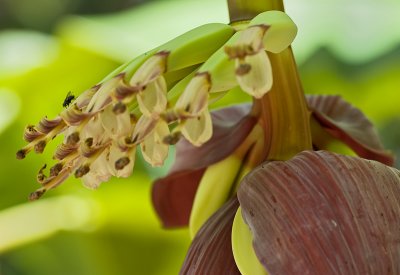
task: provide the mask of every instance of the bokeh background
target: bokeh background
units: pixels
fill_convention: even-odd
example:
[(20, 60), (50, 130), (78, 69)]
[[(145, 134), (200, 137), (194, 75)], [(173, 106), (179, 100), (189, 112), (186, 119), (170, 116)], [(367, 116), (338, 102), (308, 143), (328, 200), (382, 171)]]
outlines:
[[(168, 166), (161, 169), (152, 169), (145, 165), (138, 156), (134, 174), (130, 179), (115, 179), (103, 184), (96, 192), (83, 188), (78, 180), (72, 178), (37, 202), (28, 204), (27, 195), (37, 187), (35, 180), (37, 171), (50, 156), (55, 145), (49, 147), (43, 155), (30, 155), (23, 161), (15, 160), (15, 152), (24, 145), (22, 134), (25, 124), (36, 124), (43, 115), (54, 117), (61, 109), (67, 91), (77, 94), (95, 84), (117, 66), (150, 49), (198, 25), (209, 22), (229, 22), (225, 0), (34, 0), (0, 0), (0, 275), (94, 274), (98, 275), (121, 274), (177, 274), (189, 244), (187, 230), (163, 230), (153, 211), (150, 200), (151, 179), (164, 174)], [(339, 94), (363, 110), (376, 125), (386, 147), (400, 155), (400, 0), (286, 0), (287, 13), (298, 23), (299, 33), (293, 46), (306, 93)]]

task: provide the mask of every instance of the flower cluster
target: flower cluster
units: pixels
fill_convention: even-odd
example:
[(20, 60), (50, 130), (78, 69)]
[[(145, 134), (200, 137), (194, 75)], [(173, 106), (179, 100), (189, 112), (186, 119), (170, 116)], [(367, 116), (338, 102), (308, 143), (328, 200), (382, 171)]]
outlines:
[[(17, 153), (17, 158), (23, 158), (32, 150), (41, 154), (48, 142), (61, 132), (66, 137), (53, 156), (58, 161), (45, 176), (46, 164), (37, 175), (42, 187), (30, 195), (30, 199), (37, 199), (46, 191), (59, 185), (72, 173), (92, 189), (112, 176), (127, 177), (131, 175), (137, 146), (141, 148), (145, 160), (154, 166), (162, 165), (168, 153), (169, 145), (176, 145), (176, 161), (168, 175), (155, 181), (152, 192), (153, 204), (165, 228), (188, 226), (193, 240), (181, 270), (182, 274), (339, 274), (398, 274), (400, 270), (399, 228), (400, 204), (400, 171), (390, 167), (394, 161), (393, 156), (384, 149), (370, 121), (357, 109), (338, 96), (304, 96), (290, 45), (296, 34), (296, 27), (284, 12), (268, 11), (235, 28), (222, 24), (204, 25), (137, 58), (114, 72), (101, 83), (83, 93), (55, 119), (44, 118), (37, 126), (26, 126), (24, 137), (29, 144)], [(245, 92), (253, 98), (252, 104), (237, 105), (210, 112), (209, 104), (232, 90)], [(360, 157), (353, 157), (327, 152), (332, 141), (339, 142)]]
[[(212, 124), (208, 106), (211, 95), (229, 91), (239, 85), (245, 91), (257, 98), (262, 97), (272, 86), (271, 64), (264, 48), (263, 40), (270, 26), (263, 24), (251, 25), (243, 31), (236, 32), (228, 25), (216, 24), (213, 31), (219, 31), (215, 47), (216, 52), (209, 51), (201, 61), (197, 60), (188, 62), (178, 54), (182, 48), (199, 47), (196, 43), (199, 38), (195, 37), (189, 46), (180, 44), (171, 49), (172, 41), (164, 47), (146, 53), (123, 67), (122, 72), (110, 76), (106, 80), (83, 93), (54, 119), (43, 118), (37, 126), (30, 125), (25, 128), (24, 138), (29, 144), (17, 152), (17, 158), (22, 160), (31, 149), (38, 153), (42, 153), (48, 143), (61, 132), (65, 137), (63, 143), (59, 145), (53, 157), (58, 161), (50, 170), (48, 175), (45, 174), (46, 164), (40, 169), (37, 178), (42, 187), (30, 195), (31, 200), (37, 199), (50, 189), (60, 184), (72, 173), (78, 178), (82, 178), (84, 185), (90, 188), (97, 188), (100, 183), (109, 180), (110, 176), (127, 177), (131, 175), (135, 159), (136, 146), (140, 146), (144, 159), (154, 166), (162, 165), (168, 153), (168, 146), (177, 142), (182, 135), (195, 146), (200, 146), (212, 137)], [(206, 24), (208, 33), (202, 31), (201, 35), (214, 35)], [(213, 72), (217, 70), (228, 72), (219, 76)], [(277, 14), (290, 23), (285, 13)]]

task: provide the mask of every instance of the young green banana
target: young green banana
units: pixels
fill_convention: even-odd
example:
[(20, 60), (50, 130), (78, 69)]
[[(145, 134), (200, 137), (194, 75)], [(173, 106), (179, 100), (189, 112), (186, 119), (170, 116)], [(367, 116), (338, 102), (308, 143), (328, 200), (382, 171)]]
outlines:
[(261, 264), (256, 255), (252, 245), (253, 238), (250, 230), (247, 224), (243, 220), (241, 212), (240, 206), (237, 211), (233, 222), (232, 229), (232, 249), (234, 258), (237, 266), (242, 275), (266, 275), (268, 274), (265, 269)]
[(204, 62), (234, 34), (234, 29), (228, 25), (220, 23), (213, 23), (209, 24), (206, 24), (191, 30), (156, 48), (139, 56), (133, 60), (122, 70), (126, 75), (126, 79), (130, 79), (139, 67), (154, 54), (162, 52), (168, 53), (166, 68), (166, 72), (176, 71), (194, 65), (199, 64)]
[(242, 162), (241, 158), (234, 153), (223, 160), (212, 165), (207, 168), (202, 178), (196, 193), (189, 221), (189, 229), (192, 240), (198, 231), (208, 218), (224, 204), (229, 197), (234, 182)]

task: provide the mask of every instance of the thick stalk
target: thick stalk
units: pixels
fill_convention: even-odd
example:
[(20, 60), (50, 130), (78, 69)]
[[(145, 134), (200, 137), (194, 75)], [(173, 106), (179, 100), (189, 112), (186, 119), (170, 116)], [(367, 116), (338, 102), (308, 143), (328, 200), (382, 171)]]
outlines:
[(271, 160), (287, 160), (303, 150), (312, 150), (310, 123), (310, 113), (308, 109), (304, 94), (298, 74), (297, 67), (293, 57), (291, 48), (288, 49), (278, 54), (269, 54), (273, 70), (273, 75), (274, 81), (272, 89), (264, 97), (259, 100), (255, 100), (254, 104), (261, 106), (261, 114), (260, 116), (261, 124), (265, 132), (265, 149), (266, 159)]
[(250, 20), (258, 14), (265, 11), (272, 10), (277, 10), (284, 11), (283, 0), (228, 0), (229, 14), (231, 23), (234, 22), (241, 21)]

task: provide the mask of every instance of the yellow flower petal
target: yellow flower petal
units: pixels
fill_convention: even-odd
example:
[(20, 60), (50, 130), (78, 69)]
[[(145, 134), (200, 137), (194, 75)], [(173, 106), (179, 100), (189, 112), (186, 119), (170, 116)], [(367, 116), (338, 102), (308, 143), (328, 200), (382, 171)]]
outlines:
[(212, 134), (212, 125), (211, 116), (207, 109), (201, 113), (198, 117), (187, 119), (182, 126), (181, 131), (184, 137), (191, 143), (196, 146), (200, 146), (211, 138)]
[(114, 90), (122, 83), (123, 75), (119, 75), (109, 80), (104, 83), (102, 83), (99, 89), (92, 97), (86, 108), (86, 112), (93, 113), (99, 112), (100, 110), (104, 109), (107, 105), (111, 103), (111, 95)]
[(134, 87), (138, 87), (142, 89), (148, 84), (153, 81), (164, 73), (166, 69), (166, 64), (167, 58), (169, 54), (168, 52), (159, 52), (148, 59), (136, 72), (130, 80), (129, 84)]
[(165, 110), (167, 105), (167, 85), (165, 81), (164, 77), (160, 76), (155, 80), (147, 85), (146, 88), (137, 95), (137, 99), (139, 106), (140, 110), (144, 115), (149, 116), (153, 114), (159, 114)]
[(254, 55), (247, 56), (242, 60), (236, 60), (236, 74), (237, 80), (241, 88), (246, 92), (252, 96), (256, 98), (260, 98), (268, 92), (272, 87), (273, 82), (272, 69), (270, 61), (266, 52), (265, 51), (261, 51)]
[(179, 114), (190, 116), (198, 116), (203, 110), (207, 108), (208, 104), (208, 98), (209, 94), (208, 93), (211, 85), (210, 81), (210, 77), (208, 73), (201, 73), (195, 75), (186, 88), (183, 93), (178, 100), (175, 106), (175, 108)]
[[(135, 161), (135, 159), (136, 147), (133, 147), (130, 151), (124, 152), (122, 152), (116, 143), (115, 144), (114, 142), (110, 148), (107, 160), (108, 164), (108, 168), (110, 172), (113, 176), (126, 178), (130, 176), (132, 174)], [(122, 166), (121, 162), (124, 162)]]
[(81, 178), (84, 186), (90, 189), (97, 189), (102, 182), (105, 182), (109, 180), (111, 176), (111, 174), (107, 168), (108, 166), (106, 158), (107, 154), (107, 150), (105, 150), (90, 166), (90, 171)]
[(110, 136), (115, 139), (115, 138), (119, 137), (126, 136), (131, 132), (131, 124), (129, 111), (126, 108), (125, 112), (119, 114), (115, 114), (113, 111), (113, 106), (108, 106), (100, 115), (100, 119), (102, 123), (102, 125), (104, 129), (107, 133)]
[(147, 136), (141, 144), (141, 148), (144, 159), (153, 166), (159, 166), (163, 165), (163, 163), (168, 154), (169, 146), (163, 142), (164, 138), (168, 136), (170, 133), (167, 123), (163, 120), (159, 120), (156, 126), (150, 134), (151, 135)]

